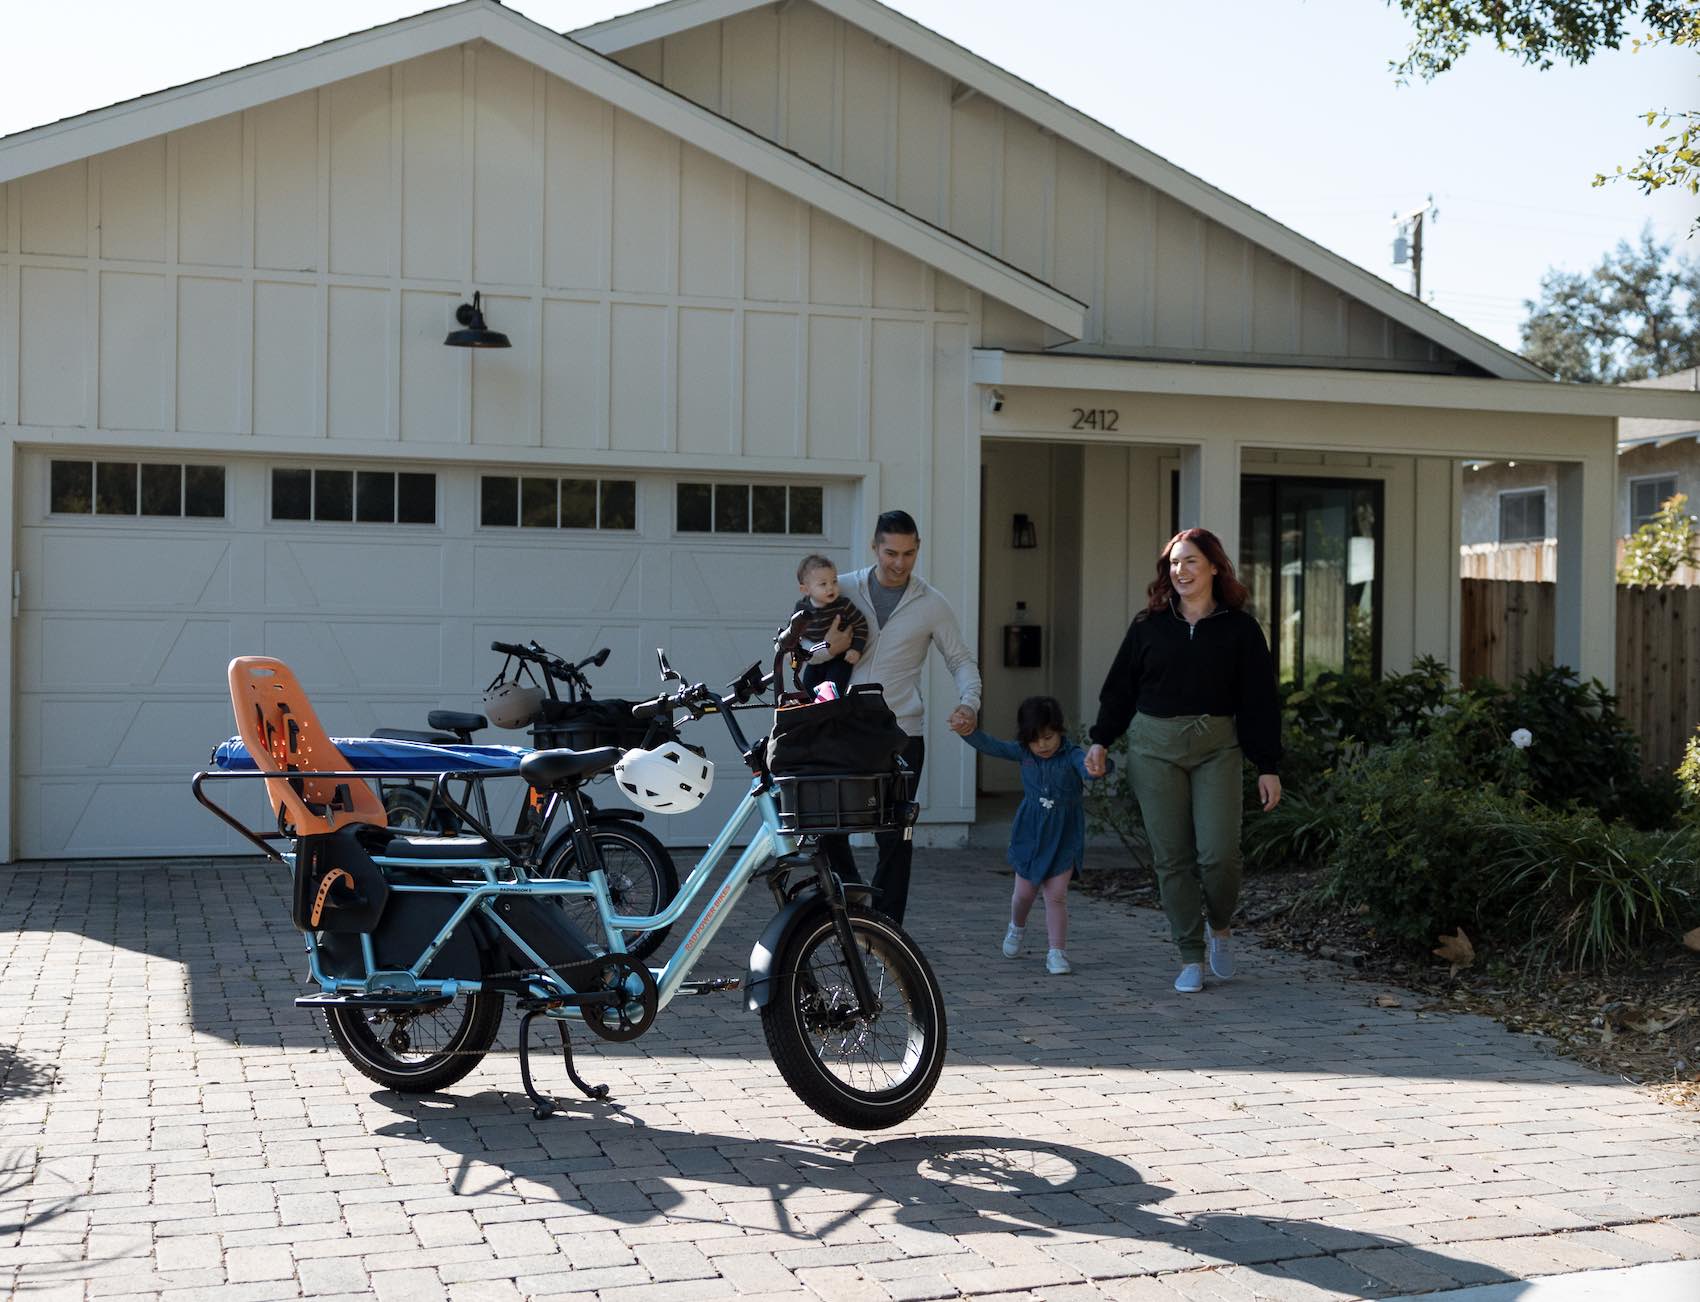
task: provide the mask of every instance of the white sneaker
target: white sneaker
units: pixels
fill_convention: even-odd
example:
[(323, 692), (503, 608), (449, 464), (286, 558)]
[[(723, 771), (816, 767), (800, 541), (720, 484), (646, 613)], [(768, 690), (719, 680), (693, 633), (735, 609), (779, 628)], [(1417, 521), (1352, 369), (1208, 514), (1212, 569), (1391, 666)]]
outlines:
[(1002, 952), (1005, 957), (1013, 959), (1019, 955), (1023, 945), (1025, 929), (1012, 923), (1009, 926), (1002, 944)]
[(1203, 964), (1194, 962), (1184, 965), (1174, 982), (1174, 989), (1181, 993), (1196, 993), (1203, 990)]
[(1051, 975), (1065, 975), (1072, 973), (1072, 967), (1065, 950), (1050, 947), (1047, 953), (1046, 964), (1047, 973)]
[(1234, 977), (1236, 969), (1229, 938), (1220, 936), (1213, 931), (1207, 922), (1206, 931), (1208, 964), (1212, 975), (1225, 980)]

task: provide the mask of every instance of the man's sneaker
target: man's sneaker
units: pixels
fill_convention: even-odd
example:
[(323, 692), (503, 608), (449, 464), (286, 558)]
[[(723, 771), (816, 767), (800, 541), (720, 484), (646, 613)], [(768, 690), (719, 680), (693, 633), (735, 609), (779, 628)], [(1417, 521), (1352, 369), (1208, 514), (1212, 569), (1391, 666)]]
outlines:
[(1203, 964), (1194, 962), (1184, 965), (1174, 982), (1174, 989), (1181, 993), (1196, 993), (1203, 990)]
[(1235, 975), (1235, 965), (1229, 938), (1223, 937), (1214, 932), (1207, 922), (1206, 927), (1207, 953), (1208, 963), (1212, 974), (1221, 979), (1229, 979)]
[(1057, 948), (1050, 948), (1047, 953), (1046, 968), (1049, 975), (1063, 975), (1072, 973), (1072, 967), (1065, 951)]
[(1023, 944), (1025, 928), (1011, 923), (1002, 944), (1002, 952), (1005, 957), (1013, 959), (1019, 955)]

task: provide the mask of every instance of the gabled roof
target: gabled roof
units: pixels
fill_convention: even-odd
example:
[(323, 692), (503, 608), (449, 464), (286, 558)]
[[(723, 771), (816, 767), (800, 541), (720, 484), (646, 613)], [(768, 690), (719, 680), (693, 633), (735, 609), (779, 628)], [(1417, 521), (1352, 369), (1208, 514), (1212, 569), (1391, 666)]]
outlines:
[[(1525, 359), (1148, 150), (1016, 76), (874, 0), (808, 0), (837, 17), (943, 72), (963, 86), (1003, 105), (1385, 315), (1501, 378), (1550, 379), (1546, 373)], [(665, 3), (574, 31), (571, 37), (606, 55), (755, 9), (772, 0), (671, 0)]]
[(1057, 289), (712, 112), (633, 73), (609, 59), (490, 0), (465, 1), (181, 86), (0, 138), (0, 183), (470, 41), (484, 40), (826, 212), (1074, 339), (1084, 334), (1085, 306)]

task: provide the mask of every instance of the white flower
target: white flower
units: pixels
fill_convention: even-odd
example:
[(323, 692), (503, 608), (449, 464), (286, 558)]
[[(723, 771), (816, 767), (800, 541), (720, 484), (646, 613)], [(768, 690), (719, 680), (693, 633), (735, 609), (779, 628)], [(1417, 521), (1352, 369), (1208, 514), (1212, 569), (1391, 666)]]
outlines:
[(1519, 728), (1510, 733), (1510, 741), (1517, 749), (1527, 749), (1532, 743), (1532, 734), (1527, 728)]

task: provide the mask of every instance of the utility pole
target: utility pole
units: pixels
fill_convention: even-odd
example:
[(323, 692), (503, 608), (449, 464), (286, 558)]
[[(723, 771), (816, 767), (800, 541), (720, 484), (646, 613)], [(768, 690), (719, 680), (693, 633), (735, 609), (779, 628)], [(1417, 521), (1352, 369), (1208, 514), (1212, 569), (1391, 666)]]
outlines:
[(1423, 206), (1405, 214), (1393, 213), (1394, 220), (1401, 223), (1393, 241), (1393, 264), (1402, 265), (1409, 261), (1413, 271), (1413, 295), (1422, 301), (1422, 267), (1424, 226), (1426, 221), (1438, 221), (1438, 210), (1434, 207), (1431, 193)]

